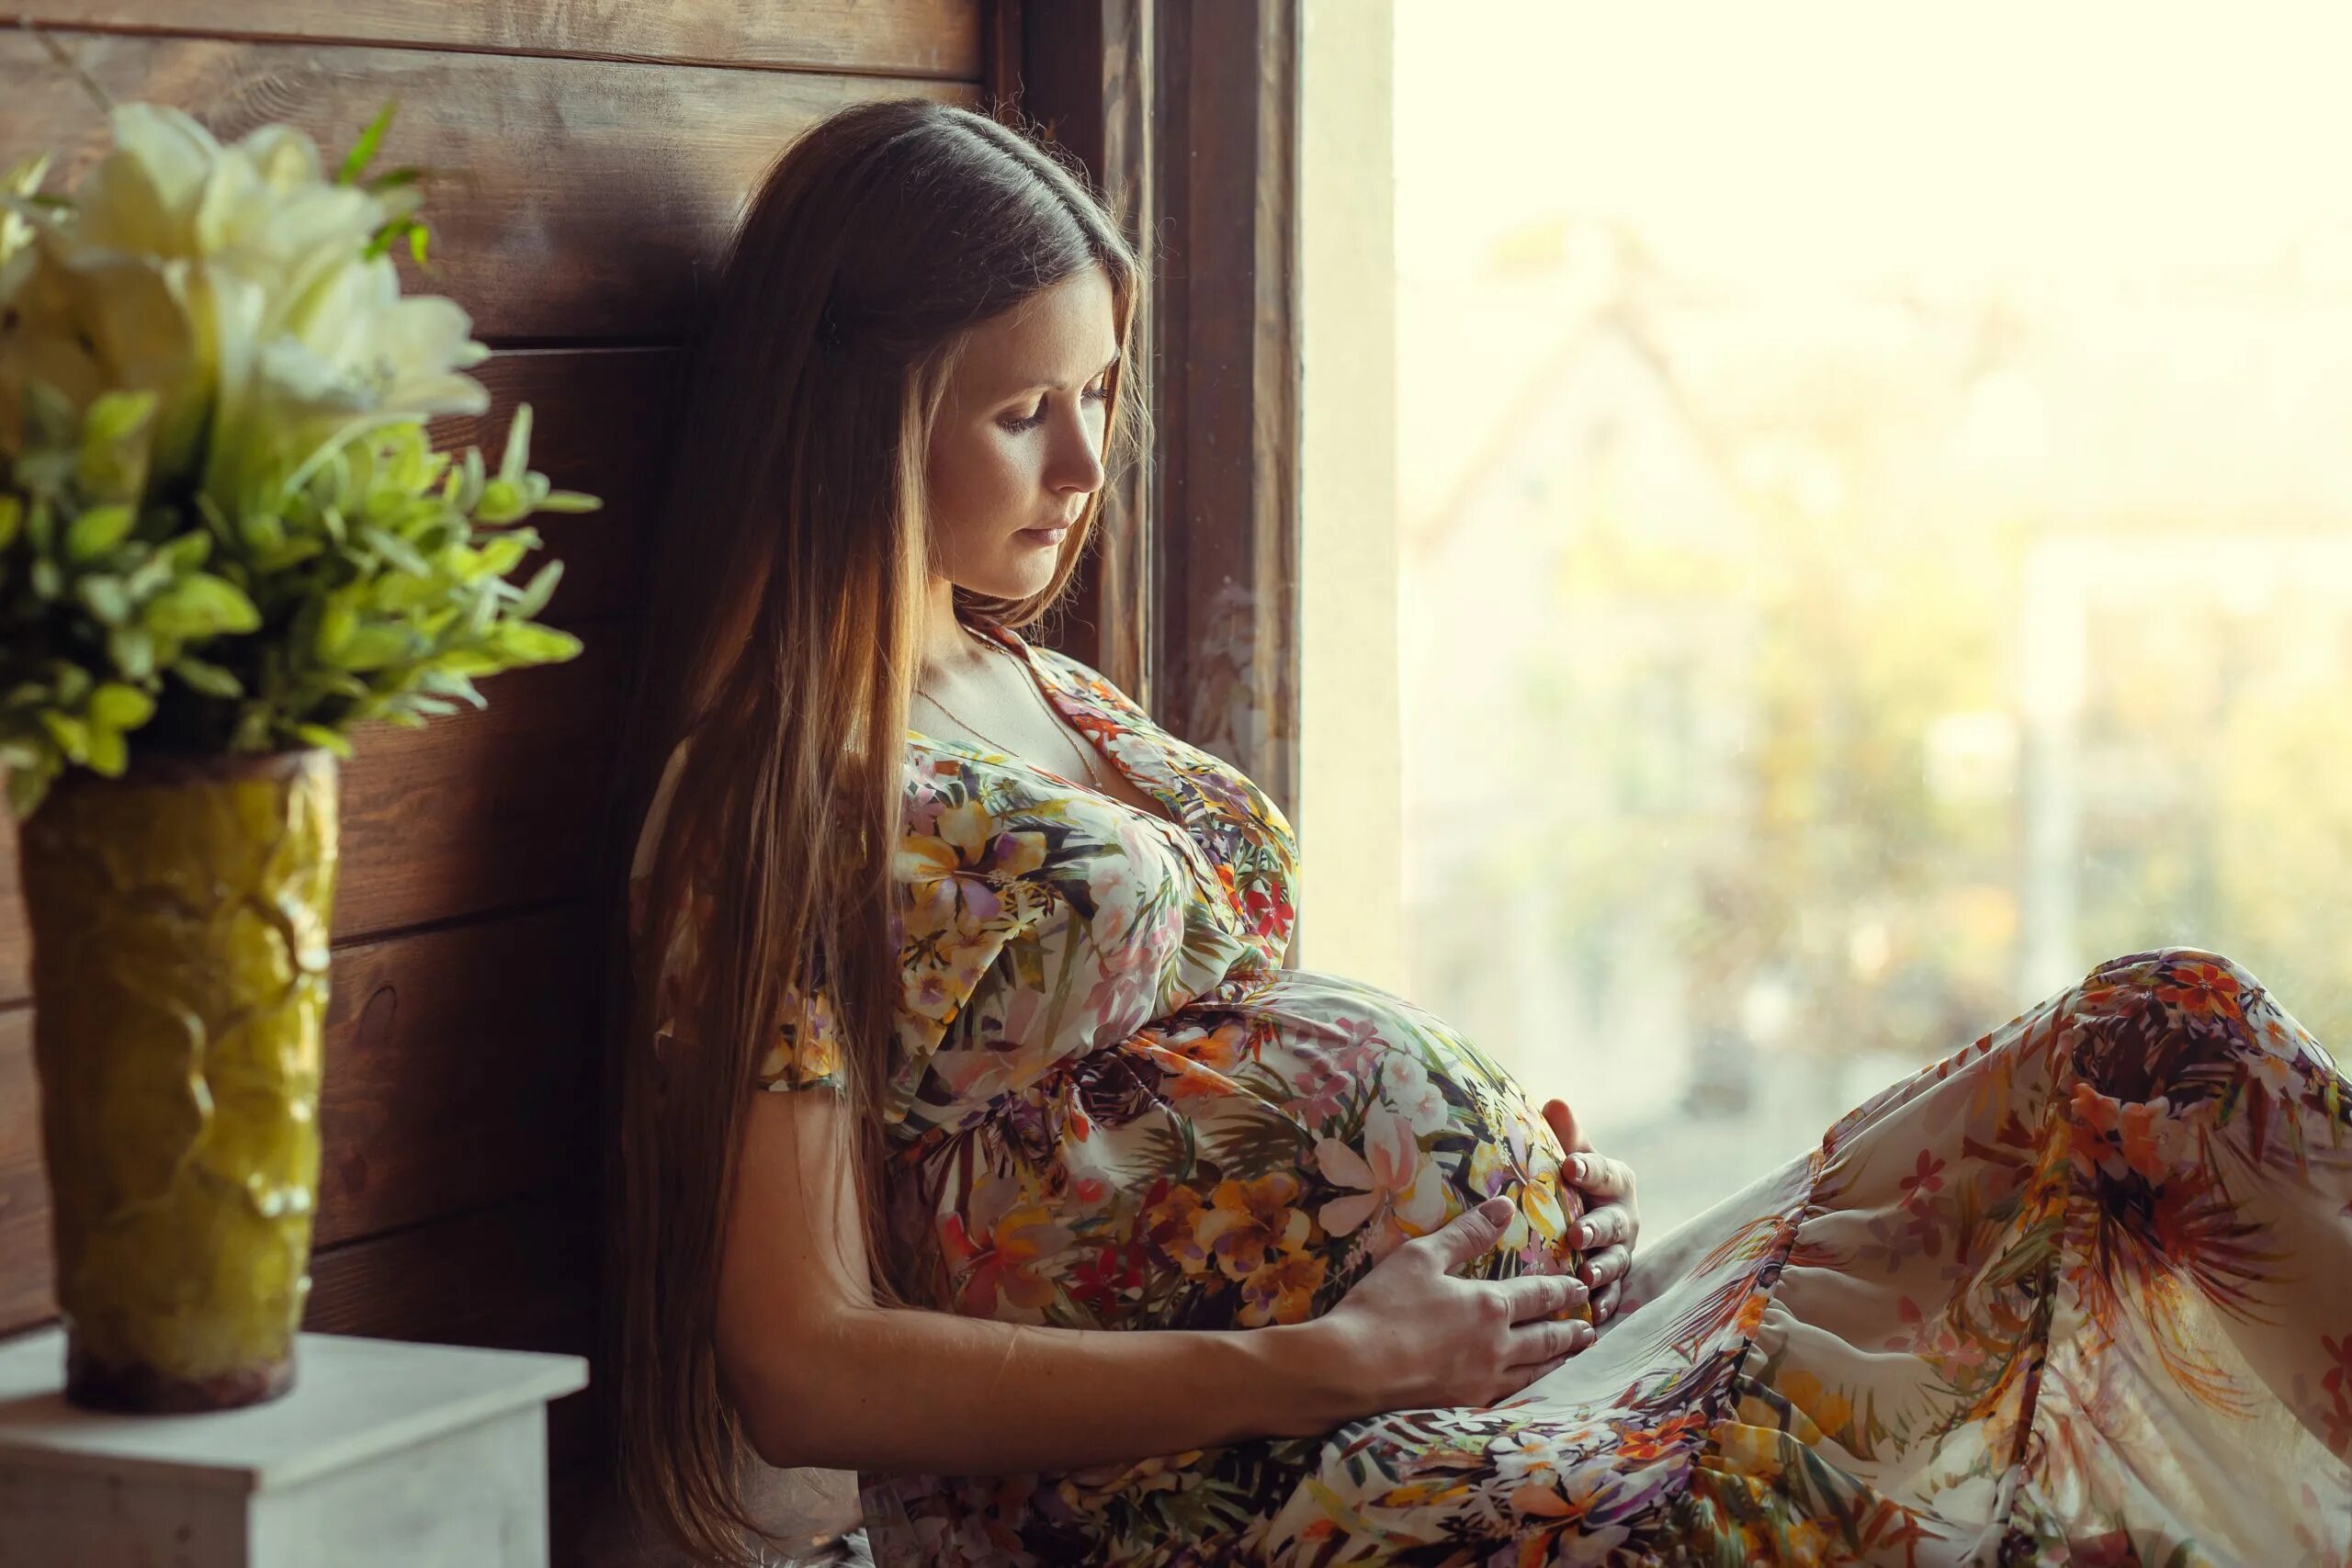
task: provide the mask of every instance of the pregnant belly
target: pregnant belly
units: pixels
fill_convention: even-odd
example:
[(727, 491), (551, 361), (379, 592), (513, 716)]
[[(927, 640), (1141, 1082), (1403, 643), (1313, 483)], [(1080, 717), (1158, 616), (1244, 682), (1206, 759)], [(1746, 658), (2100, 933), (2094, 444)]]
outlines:
[(1062, 1068), (996, 1106), (996, 1113), (925, 1152), (921, 1164), (963, 1313), (1075, 1326), (1246, 1326), (1303, 1320), (1327, 1310), (1381, 1257), (1492, 1195), (1509, 1195), (1516, 1212), (1501, 1240), (1466, 1271), (1487, 1277), (1570, 1271), (1577, 1261), (1566, 1237), (1578, 1206), (1562, 1179), (1560, 1145), (1529, 1097), (1488, 1055), (1428, 1011), (1374, 986), (1311, 970), (1262, 973)]

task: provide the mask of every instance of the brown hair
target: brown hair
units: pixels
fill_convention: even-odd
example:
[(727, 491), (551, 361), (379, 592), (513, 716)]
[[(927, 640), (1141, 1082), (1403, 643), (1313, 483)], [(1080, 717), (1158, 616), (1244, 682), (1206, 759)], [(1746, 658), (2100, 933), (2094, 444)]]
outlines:
[[(674, 744), (694, 737), (654, 846), (648, 909), (675, 909), (703, 835), (718, 835), (709, 935), (677, 1036), (656, 1046), (647, 1009), (662, 921), (650, 919), (634, 953), (618, 920), (628, 998), (608, 1016), (605, 1348), (623, 1492), (632, 1512), (703, 1562), (751, 1563), (741, 1476), (748, 1438), (718, 1378), (713, 1332), (721, 1247), (745, 1106), (786, 985), (824, 986), (844, 1043), (867, 1255), (878, 1301), (905, 1308), (944, 1304), (938, 1258), (891, 1256), (880, 1169), (888, 1142), (879, 1115), (899, 993), (891, 855), (902, 829), (904, 742), (929, 580), (924, 480), (931, 428), (966, 333), (1091, 265), (1108, 275), (1122, 353), (1109, 378), (1108, 439), (1130, 457), (1140, 441), (1121, 376), (1143, 281), (1134, 255), (1085, 179), (1021, 134), (978, 114), (917, 98), (862, 103), (833, 114), (791, 144), (763, 178), (732, 242), (695, 344), (650, 576), (606, 840), (607, 868), (621, 866)], [(1012, 603), (956, 590), (956, 607), (1018, 626), (1040, 616), (1062, 593), (1094, 528), (1100, 491), (1065, 539), (1052, 581), (1034, 597)]]

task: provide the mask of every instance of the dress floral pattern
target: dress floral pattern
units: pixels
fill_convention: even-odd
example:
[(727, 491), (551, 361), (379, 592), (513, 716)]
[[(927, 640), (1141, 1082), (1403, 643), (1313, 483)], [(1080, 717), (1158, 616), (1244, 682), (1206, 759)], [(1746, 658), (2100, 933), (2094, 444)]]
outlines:
[[(1495, 1407), (1388, 1412), (1311, 1438), (1261, 1439), (1055, 1474), (862, 1478), (870, 1543), (880, 1564), (934, 1564), (1746, 1563), (2352, 1564), (2352, 1108), (2331, 1058), (2245, 969), (2217, 953), (2171, 947), (2122, 956), (1847, 1114), (1810, 1153), (1638, 1252), (1624, 1306), (1589, 1350)], [(910, 1222), (936, 1226), (968, 1315), (1089, 1328), (1250, 1327), (1319, 1314), (1394, 1247), (1498, 1192), (1518, 1204), (1509, 1233), (1470, 1269), (1488, 1277), (1573, 1268), (1560, 1150), (1528, 1094), (1472, 1042), (1405, 998), (1340, 976), (1282, 968), (1300, 871), (1291, 824), (1245, 775), (1166, 732), (1091, 667), (983, 622), (1024, 660), (1056, 709), (1169, 815), (1162, 817), (1001, 753), (909, 731), (898, 935), (904, 991), (891, 1045), (893, 1185), (939, 1197)], [(789, 999), (753, 1089), (837, 1088), (842, 1059), (820, 995)], [(665, 919), (662, 986), (688, 983), (707, 900)]]

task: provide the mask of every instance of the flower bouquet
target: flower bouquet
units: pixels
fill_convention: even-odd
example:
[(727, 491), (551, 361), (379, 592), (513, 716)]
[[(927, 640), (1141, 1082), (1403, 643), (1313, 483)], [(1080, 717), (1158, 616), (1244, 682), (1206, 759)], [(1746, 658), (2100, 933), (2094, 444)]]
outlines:
[(578, 638), (534, 621), (559, 582), (560, 562), (508, 581), (539, 540), (526, 516), (595, 507), (526, 468), (530, 409), (517, 410), (500, 467), (430, 450), (427, 418), (487, 409), (469, 315), (448, 299), (401, 296), (390, 248), (427, 258), (416, 169), (368, 175), (391, 119), (389, 105), (334, 170), (300, 130), (269, 124), (226, 146), (182, 111), (134, 103), (110, 108), (114, 145), (68, 195), (42, 189), (51, 158), (33, 158), (0, 176), (0, 745), (32, 940), (35, 1050), (70, 1402), (117, 1410), (192, 1410), (258, 1403), (291, 1388), (321, 1161), (316, 1122), (337, 844), (338, 773), (353, 728), (375, 719), (413, 727), (483, 700), (474, 678), (578, 655)]

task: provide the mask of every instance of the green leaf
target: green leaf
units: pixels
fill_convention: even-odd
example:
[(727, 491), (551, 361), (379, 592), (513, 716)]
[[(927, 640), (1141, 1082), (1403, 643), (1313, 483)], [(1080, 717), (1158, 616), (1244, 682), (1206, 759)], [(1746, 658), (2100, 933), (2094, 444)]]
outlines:
[(260, 614), (243, 592), (225, 579), (199, 571), (179, 581), (144, 606), (147, 627), (162, 635), (193, 638), (225, 633), (242, 633), (255, 630), (260, 626)]
[(85, 762), (88, 755), (88, 728), (81, 719), (43, 708), (37, 713), (37, 719), (56, 741), (60, 749), (68, 760), (76, 762)]
[(564, 562), (554, 560), (545, 564), (535, 575), (519, 598), (509, 607), (508, 614), (517, 620), (528, 620), (537, 616), (545, 607), (561, 576)]
[(527, 470), (528, 450), (533, 421), (533, 412), (530, 404), (525, 402), (517, 406), (509, 429), (499, 472), (500, 478), (511, 484), (519, 485)]
[(412, 636), (403, 626), (388, 625), (366, 626), (357, 630), (341, 650), (339, 660), (345, 669), (361, 671), (376, 670), (410, 659), (417, 650)]
[(119, 731), (95, 728), (89, 734), (87, 747), (87, 763), (96, 773), (107, 777), (119, 777), (127, 766), (128, 750), (124, 738)]
[(537, 543), (536, 535), (527, 530), (518, 530), (492, 536), (481, 548), (477, 563), (477, 575), (504, 578), (520, 563), (528, 550)]
[(338, 596), (324, 604), (321, 610), (318, 628), (313, 643), (313, 651), (322, 660), (333, 661), (337, 660), (358, 628), (357, 611), (347, 599)]
[(437, 663), (443, 671), (470, 675), (492, 675), (511, 667), (508, 661), (489, 651), (474, 649), (460, 649), (443, 654)]
[(239, 536), (245, 549), (254, 554), (266, 558), (284, 547), (287, 537), (284, 522), (273, 513), (254, 513), (243, 515), (237, 525)]
[(169, 558), (178, 570), (190, 570), (201, 566), (208, 560), (213, 546), (213, 535), (201, 532), (191, 532), (170, 540), (160, 548), (159, 555)]
[(535, 510), (553, 513), (585, 513), (600, 510), (603, 502), (599, 497), (588, 493), (566, 491), (552, 491), (539, 501)]
[(223, 668), (185, 654), (174, 661), (170, 668), (189, 687), (205, 695), (225, 699), (234, 699), (243, 695), (243, 684), (233, 673)]
[(85, 604), (102, 624), (110, 626), (119, 626), (130, 618), (131, 608), (130, 597), (123, 580), (110, 575), (96, 574), (82, 578), (75, 584), (76, 591)]
[(45, 601), (53, 601), (62, 596), (63, 590), (63, 577), (61, 570), (53, 560), (44, 556), (35, 559), (32, 564), (31, 580), (36, 595)]
[(5, 549), (13, 545), (21, 530), (25, 514), (24, 502), (16, 495), (0, 493), (0, 549)]
[[(184, 570), (168, 551), (160, 550), (133, 568), (122, 579), (124, 592), (131, 602), (142, 601), (158, 592)], [(209, 536), (199, 533), (188, 536), (204, 540)]]
[(146, 691), (119, 682), (108, 682), (100, 685), (93, 694), (89, 705), (89, 718), (96, 724), (113, 730), (134, 729), (146, 723), (155, 710), (154, 699)]
[(532, 624), (510, 622), (500, 624), (490, 639), (492, 651), (524, 663), (562, 662), (580, 654), (583, 646), (576, 635)]
[(119, 672), (134, 681), (149, 679), (153, 671), (155, 653), (153, 636), (141, 626), (121, 626), (114, 629), (107, 635), (109, 656)]
[(387, 101), (345, 157), (334, 183), (341, 185), (354, 184), (379, 151), (394, 116), (397, 99)]
[(384, 558), (401, 570), (419, 577), (432, 577), (434, 568), (405, 541), (383, 529), (365, 525), (360, 530), (361, 539)]
[(68, 526), (65, 543), (66, 558), (78, 564), (92, 561), (121, 542), (127, 536), (137, 519), (129, 504), (114, 503), (94, 507), (79, 514)]
[(152, 416), (159, 400), (153, 389), (106, 391), (92, 400), (84, 417), (84, 443), (113, 446), (137, 434)]
[(473, 510), (474, 517), (481, 523), (493, 525), (514, 522), (527, 515), (530, 510), (516, 484), (502, 476), (489, 479)]
[(317, 724), (304, 723), (293, 726), (296, 736), (310, 745), (326, 748), (346, 761), (353, 755), (353, 750), (347, 739), (336, 730)]
[(423, 690), (462, 698), (478, 710), (486, 707), (486, 698), (467, 676), (444, 668), (431, 668), (424, 672), (419, 683)]

